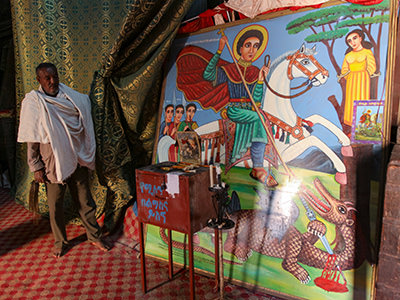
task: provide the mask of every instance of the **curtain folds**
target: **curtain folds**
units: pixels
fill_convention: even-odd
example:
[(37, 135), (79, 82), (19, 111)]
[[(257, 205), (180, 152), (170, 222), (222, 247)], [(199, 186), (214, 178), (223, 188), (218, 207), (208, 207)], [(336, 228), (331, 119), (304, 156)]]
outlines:
[[(104, 223), (107, 230), (111, 231), (123, 215), (125, 206), (135, 197), (135, 168), (149, 163), (154, 139), (161, 85), (163, 79), (162, 66), (182, 19), (194, 0), (121, 0), (117, 1), (101, 0), (97, 1), (85, 0), (78, 1), (60, 0), (31, 0), (27, 1), (11, 1), (11, 7), (15, 50), (17, 114), (25, 94), (38, 86), (35, 77), (35, 68), (40, 62), (47, 61), (53, 62), (59, 69), (60, 81), (83, 93), (90, 93), (97, 145), (97, 172), (91, 175), (91, 191), (97, 205), (96, 216), (105, 213)], [(16, 165), (16, 201), (27, 207), (30, 183), (33, 177), (26, 164), (26, 149), (24, 144), (17, 144)], [(66, 218), (77, 223), (76, 209), (67, 195), (65, 206)], [(42, 184), (39, 195), (39, 208), (42, 215), (48, 212), (45, 189)]]
[[(94, 1), (88, 0), (73, 1), (67, 0), (26, 0), (24, 1), (10, 1), (11, 5), (12, 25), (14, 44), (16, 87), (16, 113), (18, 122), (20, 106), (25, 94), (38, 86), (35, 76), (35, 67), (40, 63), (46, 61), (54, 63), (59, 69), (60, 81), (83, 93), (89, 93), (94, 72), (101, 67), (101, 62), (109, 52), (119, 32), (124, 19), (130, 10), (133, 0), (121, 0), (117, 1), (101, 0)], [(29, 187), (33, 177), (26, 163), (26, 144), (16, 144), (16, 180), (15, 193), (16, 201), (28, 208)], [(106, 188), (99, 184), (95, 173), (90, 176), (91, 184), (91, 191), (97, 205), (96, 215), (100, 216), (105, 210), (107, 193)], [(65, 209), (66, 219), (78, 222), (76, 210), (68, 194), (65, 203)], [(48, 210), (44, 185), (41, 185), (39, 196), (39, 209), (42, 214), (47, 214)]]
[(155, 0), (151, 1), (135, 0), (112, 49), (105, 59), (102, 67), (95, 73), (90, 96), (92, 104), (97, 146), (96, 169), (101, 183), (107, 187), (108, 196), (106, 206), (112, 208), (107, 210), (104, 222), (107, 229), (112, 230), (121, 218), (124, 211), (124, 207), (135, 200), (135, 168), (151, 163), (151, 158), (156, 126), (159, 102), (163, 77), (162, 70), (163, 64), (180, 25), (181, 21), (192, 4), (193, 0)]
[(5, 183), (2, 177), (8, 168), (8, 179), (10, 184), (13, 185), (15, 181), (15, 139), (15, 105), (16, 99), (15, 94), (14, 61), (14, 52), (12, 30), (12, 25), (10, 7), (10, 2), (2, 0), (0, 2), (0, 184)]

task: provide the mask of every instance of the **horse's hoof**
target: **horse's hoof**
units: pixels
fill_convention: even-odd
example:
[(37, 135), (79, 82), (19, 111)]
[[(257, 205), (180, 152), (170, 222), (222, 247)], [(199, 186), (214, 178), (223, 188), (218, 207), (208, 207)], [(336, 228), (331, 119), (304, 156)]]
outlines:
[(342, 185), (346, 185), (347, 183), (347, 177), (346, 173), (338, 172), (335, 174), (335, 178), (336, 182), (337, 182)]
[(341, 148), (341, 152), (343, 156), (350, 157), (354, 156), (353, 155), (353, 151), (351, 146), (350, 145), (348, 146), (344, 146)]

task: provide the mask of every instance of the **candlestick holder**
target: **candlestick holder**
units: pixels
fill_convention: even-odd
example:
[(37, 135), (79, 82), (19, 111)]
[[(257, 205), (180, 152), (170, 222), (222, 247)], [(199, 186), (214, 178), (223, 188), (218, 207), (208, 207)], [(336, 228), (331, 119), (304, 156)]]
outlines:
[(213, 203), (216, 208), (217, 212), (217, 218), (212, 218), (208, 220), (207, 225), (208, 227), (220, 229), (230, 229), (234, 227), (234, 222), (228, 218), (227, 211), (230, 202), (230, 198), (228, 194), (229, 185), (225, 185), (225, 188), (220, 185), (216, 185), (208, 188), (213, 194)]
[(233, 228), (235, 224), (232, 220), (228, 218), (227, 211), (228, 205), (229, 207), (230, 198), (228, 194), (229, 185), (222, 186), (221, 182), (219, 177), (218, 183), (220, 184), (208, 188), (213, 194), (213, 203), (217, 210), (217, 218), (212, 218), (208, 220), (207, 225), (208, 227), (213, 228), (219, 230), (218, 236), (219, 254), (218, 262), (219, 270), (219, 296), (220, 297), (216, 298), (221, 300), (226, 299), (224, 293), (224, 282), (223, 259), (222, 230), (225, 230)]

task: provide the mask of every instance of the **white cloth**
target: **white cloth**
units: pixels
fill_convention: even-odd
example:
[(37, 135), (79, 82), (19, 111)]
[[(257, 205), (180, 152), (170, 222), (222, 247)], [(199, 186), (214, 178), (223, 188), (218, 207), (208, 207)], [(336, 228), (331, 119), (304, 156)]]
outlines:
[(253, 18), (262, 13), (270, 10), (283, 7), (298, 6), (305, 6), (314, 5), (326, 2), (329, 0), (229, 0), (224, 4), (228, 7), (241, 13), (250, 18)]
[(62, 182), (70, 176), (75, 170), (78, 164), (94, 170), (95, 164), (95, 140), (90, 101), (88, 96), (80, 93), (60, 83), (58, 96), (54, 97), (46, 95), (40, 86), (39, 91), (33, 90), (26, 95), (22, 103), (17, 142), (50, 143), (55, 160), (56, 168), (56, 176), (58, 181)]

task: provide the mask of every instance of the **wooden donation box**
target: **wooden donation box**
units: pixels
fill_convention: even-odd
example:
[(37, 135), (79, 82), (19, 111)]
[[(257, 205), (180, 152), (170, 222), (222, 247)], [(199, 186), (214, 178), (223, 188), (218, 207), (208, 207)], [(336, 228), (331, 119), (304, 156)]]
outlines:
[[(191, 299), (194, 299), (194, 276), (193, 253), (193, 242), (192, 235), (206, 226), (208, 219), (216, 217), (216, 209), (213, 204), (212, 199), (212, 194), (209, 190), (210, 176), (207, 167), (196, 167), (191, 169), (190, 166), (171, 162), (165, 162), (163, 163), (147, 166), (136, 170), (136, 181), (138, 212), (141, 252), (142, 274), (142, 285), (144, 293), (147, 293), (144, 245), (143, 227), (144, 223), (155, 225), (164, 228), (168, 229), (169, 278), (172, 279), (173, 275), (172, 248), (171, 230), (177, 231), (188, 234), (189, 266), (190, 287)], [(215, 250), (217, 256), (219, 249)]]

